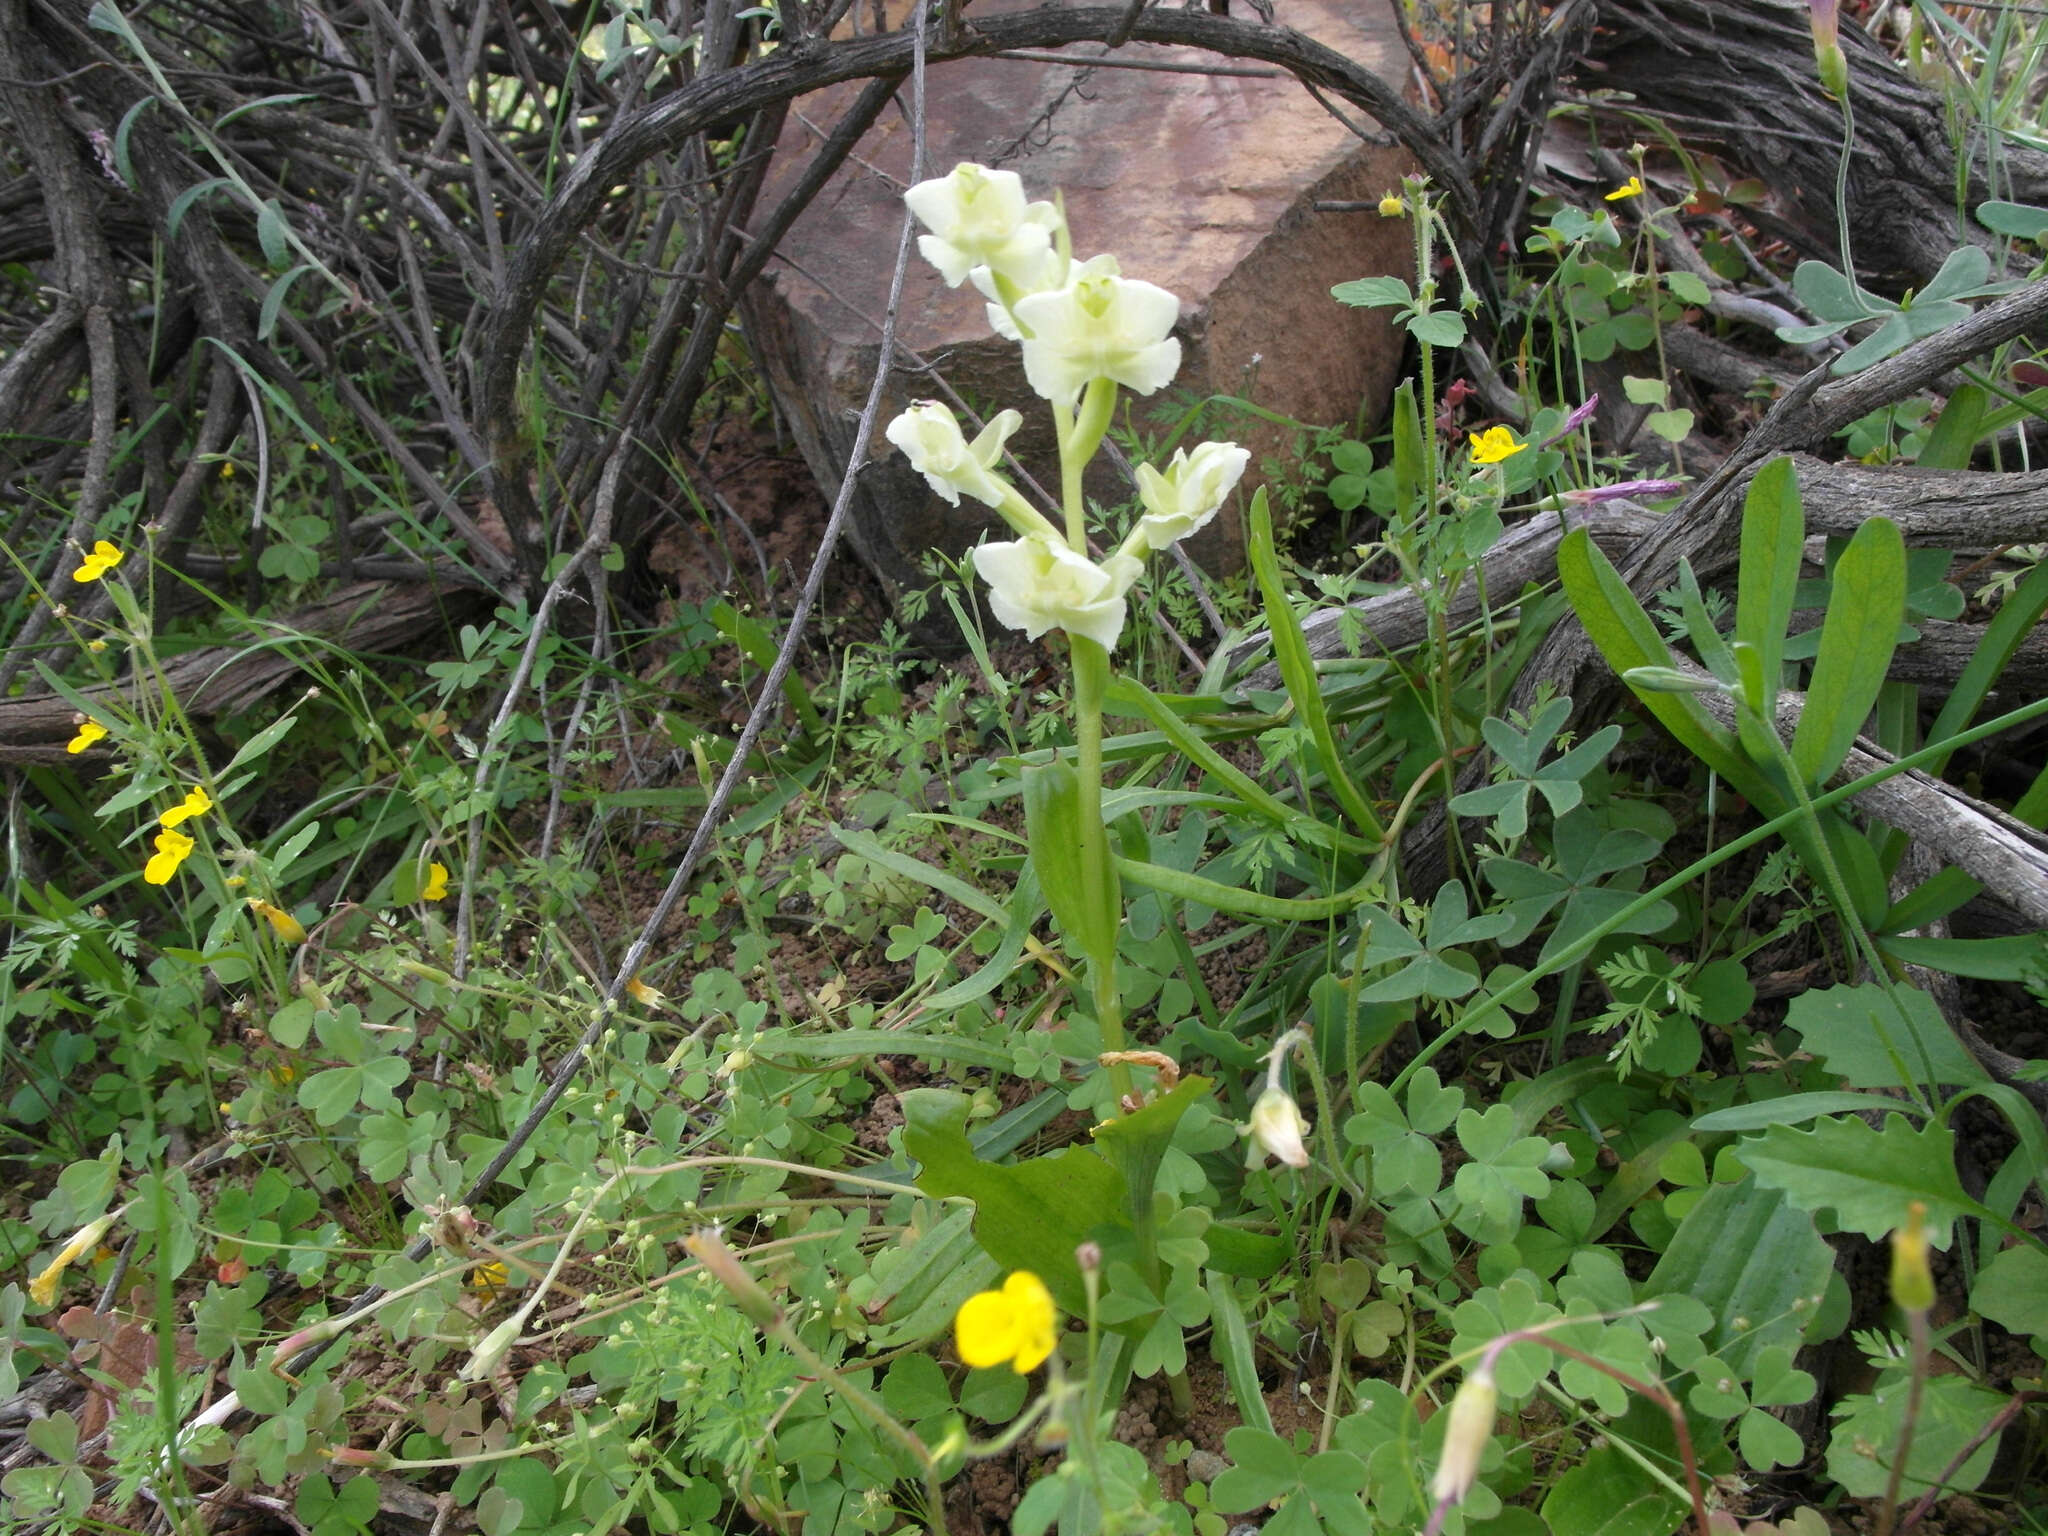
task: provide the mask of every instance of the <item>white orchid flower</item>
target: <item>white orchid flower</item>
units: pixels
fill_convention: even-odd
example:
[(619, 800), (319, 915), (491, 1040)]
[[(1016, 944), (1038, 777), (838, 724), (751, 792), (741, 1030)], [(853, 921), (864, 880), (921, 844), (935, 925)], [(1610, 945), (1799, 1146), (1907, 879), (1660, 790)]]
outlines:
[(1172, 380), (1180, 365), (1181, 345), (1168, 334), (1178, 319), (1179, 301), (1174, 295), (1150, 283), (1122, 278), (1115, 257), (1105, 253), (1073, 268), (1063, 288), (1024, 295), (1012, 308), (1024, 335), (1023, 356), (1028, 382), (1037, 394), (1058, 404), (1071, 404), (1094, 378), (1108, 378), (1141, 394), (1150, 394)]
[(1143, 512), (1134, 534), (1144, 540), (1146, 552), (1160, 552), (1197, 531), (1213, 519), (1249, 464), (1250, 451), (1234, 443), (1204, 441), (1191, 453), (1178, 449), (1163, 472), (1149, 464), (1137, 466), (1136, 475)]
[(1000, 622), (1035, 639), (1054, 627), (1094, 640), (1108, 650), (1114, 648), (1126, 618), (1125, 595), (1142, 568), (1137, 559), (1116, 554), (1099, 565), (1078, 554), (1058, 539), (1034, 535), (1013, 541), (984, 544), (973, 550), (974, 567), (988, 584), (990, 608)]
[(1268, 1086), (1254, 1103), (1249, 1122), (1250, 1135), (1262, 1153), (1292, 1168), (1306, 1168), (1310, 1161), (1305, 1142), (1309, 1127), (1293, 1097), (1283, 1089), (1276, 1086)]
[(885, 437), (908, 457), (914, 469), (924, 476), (934, 492), (956, 507), (963, 493), (990, 506), (1001, 507), (1013, 494), (1011, 486), (992, 471), (1003, 455), (1005, 441), (1021, 424), (1021, 414), (1013, 409), (999, 413), (970, 444), (950, 408), (939, 401), (918, 402), (894, 418), (885, 429)]
[(1060, 214), (1051, 202), (1027, 203), (1019, 175), (962, 161), (948, 175), (918, 183), (905, 192), (906, 205), (931, 233), (919, 237), (919, 252), (938, 269), (949, 286), (957, 287), (983, 268), (1028, 289), (1044, 279), (1047, 262), (1053, 255)]

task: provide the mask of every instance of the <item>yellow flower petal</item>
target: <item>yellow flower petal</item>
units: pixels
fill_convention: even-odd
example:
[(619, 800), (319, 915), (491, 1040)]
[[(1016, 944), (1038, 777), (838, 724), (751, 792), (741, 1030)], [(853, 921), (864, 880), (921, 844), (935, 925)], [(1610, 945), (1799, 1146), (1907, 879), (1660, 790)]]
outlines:
[(80, 564), (72, 573), (72, 581), (82, 584), (97, 581), (105, 574), (119, 565), (125, 557), (123, 551), (109, 541), (101, 539), (95, 542), (93, 548), (84, 555)]
[(160, 825), (166, 829), (173, 828), (194, 817), (205, 813), (213, 808), (213, 803), (204, 788), (196, 786), (189, 791), (181, 805), (160, 815)]
[(420, 893), (420, 899), (427, 901), (439, 901), (445, 899), (448, 893), (449, 869), (438, 861), (428, 865), (428, 877)]
[(1631, 175), (1622, 186), (1605, 195), (1605, 201), (1614, 202), (1642, 195), (1645, 189), (1639, 176)]
[(988, 1368), (1009, 1362), (1018, 1374), (1027, 1374), (1050, 1356), (1056, 1344), (1056, 1314), (1051, 1295), (1037, 1275), (1021, 1270), (1011, 1274), (1000, 1291), (982, 1292), (970, 1297), (955, 1316), (956, 1344), (961, 1360), (972, 1368)]
[(145, 865), (144, 878), (147, 883), (158, 886), (167, 885), (195, 846), (194, 840), (187, 835), (168, 829), (159, 833), (155, 840), (155, 853)]
[(105, 738), (110, 734), (108, 728), (96, 721), (88, 718), (80, 723), (76, 734), (67, 744), (66, 751), (74, 755), (82, 753), (97, 742)]
[(291, 913), (258, 898), (250, 898), (248, 904), (252, 912), (266, 920), (279, 939), (288, 944), (296, 945), (303, 942), (307, 936), (306, 929)]
[(486, 1300), (493, 1298), (509, 1281), (509, 1269), (503, 1262), (491, 1261), (477, 1265), (472, 1271), (469, 1282), (472, 1288)]
[(1509, 429), (1503, 426), (1495, 426), (1473, 436), (1469, 443), (1472, 462), (1481, 466), (1500, 462), (1526, 449), (1529, 444), (1516, 441)]

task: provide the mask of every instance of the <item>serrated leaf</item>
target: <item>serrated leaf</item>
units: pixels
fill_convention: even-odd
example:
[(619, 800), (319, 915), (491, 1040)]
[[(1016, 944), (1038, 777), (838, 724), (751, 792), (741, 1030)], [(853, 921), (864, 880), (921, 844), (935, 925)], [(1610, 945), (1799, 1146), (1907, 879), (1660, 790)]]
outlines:
[(1878, 1242), (1903, 1223), (1913, 1200), (1926, 1204), (1929, 1239), (1934, 1247), (1947, 1249), (1954, 1220), (1961, 1216), (1992, 1217), (1992, 1213), (1962, 1192), (1954, 1166), (1954, 1137), (1948, 1127), (1931, 1121), (1916, 1130), (1902, 1114), (1887, 1114), (1879, 1131), (1857, 1118), (1827, 1118), (1806, 1129), (1775, 1125), (1739, 1143), (1739, 1156), (1764, 1186), (1782, 1190), (1788, 1202), (1800, 1210), (1831, 1212), (1838, 1224)]
[(1124, 1211), (1124, 1182), (1120, 1174), (1093, 1150), (1071, 1145), (1059, 1153), (1014, 1164), (987, 1163), (976, 1157), (964, 1131), (970, 1103), (965, 1094), (927, 1087), (902, 1094), (900, 1101), (905, 1116), (904, 1151), (919, 1162), (918, 1187), (932, 1197), (965, 1196), (976, 1202), (975, 1234), (981, 1248), (1006, 1269), (1029, 1269), (1041, 1276), (1064, 1311), (1083, 1314), (1087, 1304), (1073, 1250), (1098, 1226), (1118, 1222)]
[(1985, 1081), (1986, 1073), (1949, 1026), (1933, 998), (1915, 988), (1899, 986), (1890, 995), (1874, 984), (1809, 989), (1791, 1000), (1785, 1022), (1800, 1034), (1804, 1047), (1853, 1088), (1897, 1088), (1916, 1084), (1964, 1085)]

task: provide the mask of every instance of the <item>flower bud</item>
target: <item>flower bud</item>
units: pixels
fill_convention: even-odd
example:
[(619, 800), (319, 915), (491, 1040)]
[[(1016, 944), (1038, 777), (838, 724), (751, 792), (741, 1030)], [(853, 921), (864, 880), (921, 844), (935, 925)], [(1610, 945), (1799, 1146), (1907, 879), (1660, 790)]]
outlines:
[(1452, 1402), (1441, 1454), (1431, 1485), (1432, 1500), (1438, 1504), (1454, 1504), (1463, 1500), (1476, 1480), (1480, 1463), (1492, 1434), (1497, 1406), (1497, 1389), (1490, 1369), (1484, 1365), (1467, 1376)]
[(1919, 1200), (1909, 1203), (1907, 1223), (1893, 1233), (1890, 1275), (1890, 1293), (1893, 1301), (1902, 1311), (1926, 1313), (1932, 1306), (1936, 1297), (1929, 1258), (1929, 1246), (1925, 1230), (1926, 1205)]
[(1294, 1168), (1305, 1168), (1310, 1163), (1304, 1140), (1310, 1129), (1293, 1098), (1284, 1089), (1269, 1087), (1261, 1093), (1252, 1110), (1249, 1126), (1250, 1134), (1262, 1153)]

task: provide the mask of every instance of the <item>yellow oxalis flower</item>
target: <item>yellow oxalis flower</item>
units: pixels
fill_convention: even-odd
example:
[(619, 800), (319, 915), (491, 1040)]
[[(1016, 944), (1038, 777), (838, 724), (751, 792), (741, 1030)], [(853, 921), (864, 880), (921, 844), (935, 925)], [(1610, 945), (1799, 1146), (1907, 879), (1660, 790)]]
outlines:
[(97, 742), (107, 737), (110, 733), (107, 727), (87, 717), (80, 723), (76, 734), (67, 744), (66, 751), (74, 755), (82, 753)]
[(250, 898), (247, 903), (252, 913), (266, 920), (279, 939), (288, 944), (295, 945), (304, 942), (307, 936), (306, 929), (291, 913), (259, 898)]
[(428, 867), (428, 875), (420, 893), (420, 899), (428, 901), (440, 901), (447, 897), (449, 886), (449, 871), (446, 866), (438, 862), (431, 862)]
[(1614, 202), (1642, 195), (1645, 189), (1639, 176), (1631, 175), (1624, 184), (1606, 195), (1604, 200)]
[(80, 564), (72, 573), (72, 581), (82, 584), (94, 582), (119, 565), (125, 557), (122, 550), (110, 542), (102, 539), (95, 542), (93, 548), (85, 554)]
[(155, 852), (145, 865), (144, 878), (147, 883), (159, 886), (167, 885), (195, 846), (194, 840), (186, 834), (167, 829), (159, 832), (155, 840)]
[(1498, 463), (1526, 449), (1529, 444), (1516, 441), (1509, 429), (1503, 426), (1495, 426), (1475, 435), (1469, 441), (1471, 459), (1474, 464), (1487, 465)]
[(1028, 1374), (1052, 1354), (1056, 1340), (1056, 1314), (1051, 1294), (1036, 1274), (1020, 1270), (1009, 1275), (1000, 1291), (985, 1291), (970, 1297), (956, 1313), (955, 1332), (959, 1357), (970, 1367), (986, 1369), (1008, 1362), (1018, 1374)]
[(162, 827), (166, 829), (174, 828), (191, 819), (212, 809), (214, 804), (205, 790), (201, 787), (195, 786), (188, 792), (180, 805), (162, 814), (159, 819)]

